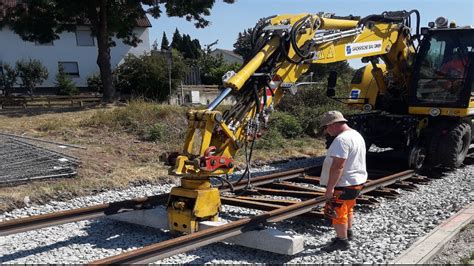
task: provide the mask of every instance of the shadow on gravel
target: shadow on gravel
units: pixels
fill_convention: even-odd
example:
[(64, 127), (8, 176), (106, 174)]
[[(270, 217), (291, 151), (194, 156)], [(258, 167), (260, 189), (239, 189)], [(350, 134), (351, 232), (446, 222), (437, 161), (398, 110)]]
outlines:
[[(195, 251), (187, 252), (187, 255), (197, 256), (195, 259), (185, 263), (194, 264), (217, 263), (234, 263), (231, 261), (239, 261), (239, 263), (262, 264), (275, 264), (279, 265), (289, 263), (294, 259), (309, 256), (327, 254), (319, 249), (325, 246), (328, 242), (324, 241), (320, 244), (311, 244), (305, 243), (303, 252), (293, 255), (284, 255), (240, 246), (233, 244), (216, 243), (199, 249), (199, 251)], [(328, 231), (333, 232), (329, 222), (321, 221), (302, 217), (281, 222), (275, 228), (285, 232), (284, 228), (294, 228), (290, 231), (295, 234), (304, 236), (310, 229), (315, 235), (328, 233)], [(228, 250), (232, 250), (232, 252), (225, 252)]]
[[(94, 254), (94, 249), (106, 249), (111, 250), (120, 248), (124, 251), (130, 248), (143, 246), (153, 244), (159, 241), (163, 241), (163, 238), (170, 237), (161, 230), (104, 219), (99, 219), (91, 222), (88, 226), (83, 229), (87, 235), (77, 236), (71, 236), (65, 240), (60, 241), (47, 245), (36, 247), (31, 249), (18, 251), (13, 253), (4, 255), (0, 259), (0, 264), (41, 253), (49, 252), (73, 245), (88, 245), (85, 247), (81, 248), (85, 254), (89, 247), (90, 254)], [(66, 232), (46, 232), (50, 238), (55, 238), (57, 234), (66, 234)], [(56, 256), (57, 259), (56, 263), (63, 261), (60, 256)], [(87, 256), (77, 258), (83, 260), (87, 259)], [(58, 227), (57, 231), (63, 230)], [(53, 261), (48, 262), (53, 264)]]
[[(186, 264), (205, 264), (209, 263), (214, 264), (235, 264), (235, 260), (240, 264), (273, 264), (280, 265), (288, 263), (294, 259), (309, 256), (327, 254), (319, 249), (326, 246), (327, 242), (325, 241), (319, 245), (305, 243), (303, 252), (293, 255), (284, 255), (231, 244), (223, 243), (215, 243), (201, 248), (197, 251), (192, 251), (186, 252), (186, 256), (196, 256), (192, 261), (187, 261)], [(287, 228), (292, 228), (292, 233), (303, 236), (306, 234), (309, 229), (316, 235), (334, 231), (329, 221), (321, 220), (315, 220), (312, 218), (299, 217), (285, 221), (279, 222), (275, 228), (285, 232)], [(176, 261), (166, 261), (166, 263), (180, 263)]]
[[(186, 256), (197, 256), (194, 260), (185, 262), (188, 264), (196, 264), (203, 265), (207, 263), (224, 265), (229, 263), (234, 265), (234, 261), (238, 261), (238, 264), (277, 264), (281, 265), (287, 263), (296, 257), (297, 257), (301, 254), (293, 255), (295, 256), (276, 254), (271, 252), (263, 251), (245, 247), (232, 244), (216, 243), (201, 248), (197, 251), (186, 252)], [(177, 262), (166, 262), (169, 263), (179, 263)], [(238, 254), (238, 257), (235, 255)]]

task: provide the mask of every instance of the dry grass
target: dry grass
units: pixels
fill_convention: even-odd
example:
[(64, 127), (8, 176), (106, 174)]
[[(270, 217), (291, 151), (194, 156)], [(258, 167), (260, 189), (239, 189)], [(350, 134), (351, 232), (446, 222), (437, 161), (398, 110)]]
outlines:
[[(142, 101), (135, 101), (124, 107), (99, 108), (74, 112), (55, 113), (15, 116), (15, 117), (0, 115), (1, 131), (9, 133), (17, 134), (76, 144), (87, 147), (86, 150), (70, 150), (73, 156), (79, 157), (82, 163), (75, 178), (38, 181), (13, 187), (6, 187), (0, 188), (0, 212), (23, 206), (26, 195), (35, 203), (43, 203), (53, 199), (68, 199), (73, 197), (91, 194), (106, 190), (124, 188), (133, 184), (173, 182), (175, 178), (167, 175), (169, 168), (159, 161), (159, 156), (164, 152), (176, 151), (181, 150), (187, 122), (185, 116), (186, 108), (174, 106), (159, 105)], [(267, 150), (255, 150), (253, 157), (254, 163), (260, 163), (292, 157), (313, 156), (321, 155), (324, 145), (320, 140), (308, 139), (286, 140), (283, 147)], [(164, 138), (150, 141), (150, 135), (157, 126), (166, 128)], [(237, 165), (243, 166), (243, 153), (239, 152), (236, 157)]]

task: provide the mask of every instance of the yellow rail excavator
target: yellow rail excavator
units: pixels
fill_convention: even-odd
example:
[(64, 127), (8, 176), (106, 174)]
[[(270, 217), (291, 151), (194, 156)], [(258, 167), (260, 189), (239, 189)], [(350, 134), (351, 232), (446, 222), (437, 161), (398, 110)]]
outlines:
[[(253, 144), (267, 126), (268, 117), (284, 94), (296, 92), (298, 81), (307, 71), (311, 64), (327, 64), (357, 58), (367, 65), (357, 70), (351, 83), (350, 95), (346, 98), (335, 98), (335, 85), (337, 73), (331, 72), (328, 79), (327, 96), (362, 111), (349, 119), (349, 124), (363, 135), (367, 143), (390, 148), (403, 152), (411, 168), (439, 165), (455, 168), (460, 166), (466, 156), (471, 142), (474, 112), (473, 60), (474, 30), (472, 26), (459, 27), (442, 16), (420, 29), (420, 15), (417, 10), (407, 11), (386, 12), (361, 18), (352, 16), (342, 17), (324, 13), (314, 14), (281, 15), (260, 19), (252, 33), (253, 55), (237, 73), (229, 72), (223, 77), (224, 90), (206, 109), (188, 111), (187, 116), (189, 123), (183, 151), (175, 159), (173, 173), (182, 176), (180, 186), (172, 189), (167, 206), (170, 230), (191, 233), (198, 230), (198, 222), (204, 220), (216, 220), (221, 206), (218, 188), (211, 186), (210, 179), (214, 177), (223, 179), (234, 170), (233, 157), (238, 149), (245, 148), (246, 160), (250, 160)], [(237, 101), (230, 109), (223, 112), (217, 111), (216, 107), (229, 95), (233, 95)], [(250, 172), (248, 166), (241, 178), (247, 177), (250, 182)]]

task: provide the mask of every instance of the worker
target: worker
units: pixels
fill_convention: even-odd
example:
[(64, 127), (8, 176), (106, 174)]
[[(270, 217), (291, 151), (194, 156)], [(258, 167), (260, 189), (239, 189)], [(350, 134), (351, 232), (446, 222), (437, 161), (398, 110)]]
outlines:
[(454, 52), (451, 59), (443, 64), (440, 69), (440, 74), (445, 76), (449, 78), (461, 78), (464, 76), (464, 72), (466, 67), (468, 63), (466, 56), (462, 54), (461, 50), (458, 47)]
[(326, 197), (325, 215), (332, 220), (332, 224), (336, 232), (336, 237), (325, 247), (321, 250), (328, 252), (336, 250), (345, 250), (350, 249), (349, 239), (352, 239), (353, 208), (355, 204), (355, 200), (362, 188), (362, 185), (367, 181), (366, 160), (366, 149), (365, 142), (361, 134), (347, 125), (347, 121), (341, 112), (337, 111), (329, 111), (324, 113), (321, 119), (321, 124), (325, 133), (335, 138), (329, 147), (324, 161), (320, 178), (320, 184), (326, 187), (325, 197)]
[(467, 65), (468, 65), (468, 61), (466, 55), (468, 54), (463, 54), (459, 48), (456, 48), (452, 55), (452, 58), (446, 62), (442, 65), (439, 72), (441, 80), (441, 86), (446, 90), (448, 90), (453, 93), (457, 93), (461, 89), (463, 82), (464, 73)]

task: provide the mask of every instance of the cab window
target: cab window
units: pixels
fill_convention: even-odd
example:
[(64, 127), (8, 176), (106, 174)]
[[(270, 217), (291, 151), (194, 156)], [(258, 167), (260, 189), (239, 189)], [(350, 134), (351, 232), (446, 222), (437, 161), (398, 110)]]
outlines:
[(453, 103), (458, 102), (462, 91), (465, 86), (465, 81), (470, 63), (470, 55), (473, 51), (474, 38), (471, 36), (454, 36), (450, 34), (438, 34), (431, 37), (428, 50), (421, 63), (416, 97), (420, 102), (439, 103)]

